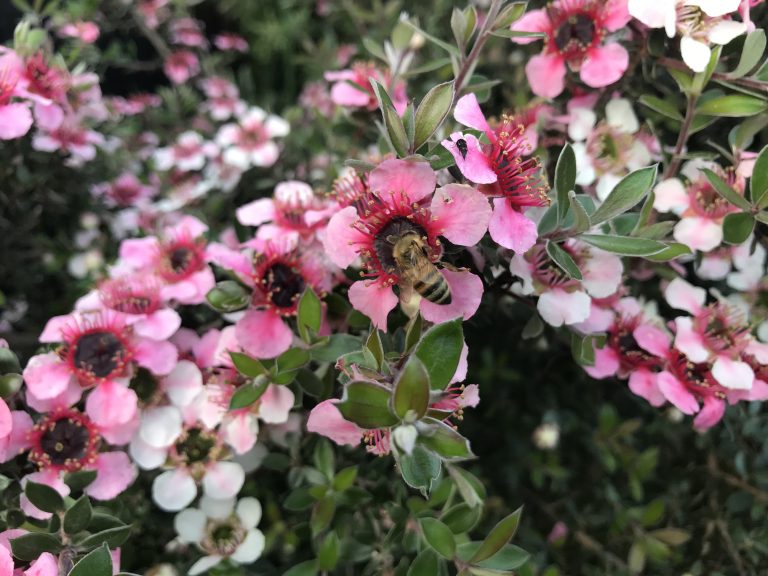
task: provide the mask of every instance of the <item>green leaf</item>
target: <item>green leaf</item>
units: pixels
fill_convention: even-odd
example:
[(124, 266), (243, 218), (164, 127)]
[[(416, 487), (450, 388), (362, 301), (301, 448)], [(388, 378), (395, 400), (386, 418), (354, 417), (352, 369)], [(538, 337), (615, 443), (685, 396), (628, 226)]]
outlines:
[(391, 390), (375, 383), (364, 381), (352, 381), (346, 385), (343, 399), (337, 406), (342, 415), (348, 420), (355, 423), (363, 428), (370, 429), (389, 427), (394, 425), (400, 420), (389, 410), (389, 403), (391, 395)]
[(264, 375), (269, 375), (269, 371), (260, 361), (245, 354), (237, 352), (229, 352), (230, 356), (235, 367), (240, 374), (252, 378)]
[(453, 465), (448, 465), (448, 471), (464, 501), (469, 505), (473, 507), (481, 506), (486, 496), (485, 488), (480, 480), (468, 471)]
[(524, 14), (527, 6), (527, 2), (513, 2), (503, 8), (493, 24), (493, 29), (495, 30), (508, 28)]
[(728, 95), (715, 98), (700, 103), (696, 110), (697, 114), (708, 116), (729, 117), (742, 117), (753, 116), (761, 113), (768, 109), (768, 102), (762, 99), (745, 95), (737, 94), (735, 95)]
[(666, 100), (647, 94), (643, 94), (639, 99), (639, 102), (654, 111), (668, 118), (682, 122), (683, 120), (683, 116), (676, 105)]
[(453, 428), (442, 421), (430, 417), (426, 417), (415, 423), (419, 432), (418, 442), (431, 450), (440, 456), (443, 460), (453, 461), (464, 460), (474, 457), (468, 440)]
[(63, 521), (63, 529), (67, 534), (72, 535), (84, 530), (88, 527), (92, 516), (92, 509), (90, 501), (87, 495), (82, 495), (65, 513)]
[(20, 374), (10, 373), (0, 375), (0, 398), (8, 399), (19, 391), (23, 384), (23, 378)]
[(425, 366), (417, 356), (411, 356), (408, 360), (395, 381), (392, 399), (394, 413), (401, 419), (405, 419), (410, 412), (412, 418), (417, 419), (422, 417), (426, 412), (429, 404), (430, 386), (430, 378)]
[(248, 291), (241, 285), (234, 281), (229, 280), (216, 283), (218, 284), (207, 293), (206, 298), (211, 307), (217, 311), (227, 313), (242, 310), (248, 306), (251, 297)]
[(631, 574), (639, 574), (643, 572), (646, 564), (646, 553), (641, 541), (635, 541), (630, 548), (627, 561), (628, 568)]
[(401, 119), (396, 110), (389, 95), (384, 87), (378, 82), (372, 78), (369, 79), (377, 98), (389, 139), (397, 155), (402, 158), (406, 156), (411, 146)]
[(313, 453), (313, 460), (316, 468), (322, 472), (329, 480), (333, 479), (335, 472), (335, 460), (333, 448), (331, 446), (329, 441), (323, 438), (319, 438)]
[(679, 546), (689, 541), (691, 537), (690, 533), (684, 530), (675, 528), (662, 528), (650, 532), (649, 535), (671, 546)]
[(446, 559), (452, 559), (455, 553), (456, 545), (455, 539), (453, 533), (450, 528), (440, 521), (434, 518), (421, 518), (419, 522), (422, 532), (425, 541), (433, 550)]
[(13, 351), (8, 348), (0, 348), (0, 374), (12, 373), (21, 374), (22, 370), (17, 356)]
[(316, 576), (318, 572), (318, 564), (317, 560), (309, 560), (296, 565), (291, 568), (282, 575), (284, 576)]
[(753, 205), (761, 209), (768, 207), (768, 146), (766, 146), (760, 152), (755, 162), (750, 182), (750, 197)]
[(348, 334), (334, 334), (324, 343), (316, 345), (309, 348), (310, 355), (313, 360), (320, 362), (335, 362), (343, 355), (360, 349), (361, 342), (359, 337)]
[(310, 342), (310, 331), (316, 333), (320, 330), (322, 318), (322, 307), (320, 299), (311, 287), (307, 287), (300, 299), (297, 309), (297, 321), (301, 338), (306, 342)]
[(72, 492), (79, 492), (92, 483), (96, 478), (97, 474), (97, 470), (81, 470), (66, 474), (64, 481)]
[(445, 389), (454, 375), (458, 366), (464, 343), (463, 338), (462, 321), (460, 318), (455, 320), (436, 325), (429, 329), (423, 336), (415, 348), (414, 353), (423, 363), (427, 370), (430, 380), (430, 385), (433, 390), (441, 390)]
[(420, 312), (417, 312), (416, 316), (412, 318), (407, 327), (406, 334), (404, 353), (409, 353), (416, 345), (421, 338), (423, 325), (423, 320)]
[(763, 211), (756, 214), (755, 215), (755, 219), (760, 222), (764, 224), (768, 225), (768, 212)]
[(500, 521), (491, 531), (480, 546), (469, 559), (469, 563), (478, 563), (490, 558), (500, 551), (513, 537), (517, 530), (522, 512), (522, 507)]
[(384, 52), (382, 47), (378, 44), (370, 37), (362, 37), (362, 42), (364, 47), (370, 54), (386, 63), (388, 60)]
[(279, 356), (275, 362), (278, 374), (295, 371), (305, 366), (310, 360), (310, 353), (307, 349), (299, 348), (291, 348)]
[(380, 368), (384, 359), (384, 351), (383, 346), (378, 329), (374, 326), (372, 326), (370, 334), (366, 342), (366, 348), (370, 351), (377, 363), (377, 368)]
[(576, 263), (568, 253), (555, 242), (547, 241), (546, 246), (547, 253), (553, 262), (554, 262), (566, 273), (568, 277), (580, 280), (582, 279), (582, 275)]
[(646, 195), (655, 181), (658, 165), (648, 167), (636, 170), (624, 177), (614, 188), (606, 199), (591, 216), (592, 226), (609, 220), (629, 210), (639, 203)]
[(508, 29), (499, 29), (490, 33), (494, 36), (505, 38), (519, 38), (542, 39), (546, 38), (546, 34), (541, 32), (524, 31), (520, 31)]
[(408, 571), (407, 576), (420, 576), (437, 575), (439, 574), (438, 563), (438, 556), (430, 549), (424, 549), (414, 560)]
[(715, 173), (709, 169), (703, 167), (702, 171), (712, 186), (719, 195), (733, 205), (743, 210), (750, 210), (751, 206), (747, 199), (733, 189)]
[(331, 496), (327, 496), (318, 501), (313, 509), (310, 521), (310, 525), (313, 536), (317, 535), (326, 529), (330, 524), (335, 513), (336, 505), (334, 500)]
[(357, 476), (357, 466), (350, 466), (338, 472), (335, 476), (333, 480), (332, 486), (335, 491), (342, 492), (351, 487), (354, 483)]
[[(474, 565), (476, 566), (490, 570), (499, 570), (506, 571), (518, 569), (524, 565), (530, 557), (530, 554), (524, 550), (511, 544), (507, 544), (500, 549), (497, 553), (490, 558)], [(457, 556), (461, 559), (465, 561), (473, 555), (481, 546), (483, 542), (468, 542), (460, 545), (457, 549)], [(491, 572), (497, 574), (500, 572)]]
[(585, 232), (591, 228), (591, 220), (589, 215), (579, 199), (577, 199), (575, 192), (570, 191), (568, 195), (569, 201), (574, 218), (574, 231), (577, 233)]
[(335, 532), (330, 532), (325, 538), (321, 544), (318, 553), (318, 565), (320, 570), (329, 571), (334, 569), (338, 561), (340, 548), (339, 539)]
[(415, 135), (413, 149), (417, 150), (436, 132), (447, 116), (450, 110), (454, 95), (453, 80), (433, 87), (424, 97), (415, 113)]
[(409, 142), (413, 142), (415, 137), (415, 110), (413, 100), (407, 104), (407, 105), (402, 118), (403, 124), (406, 131), (406, 134)]
[(255, 381), (244, 384), (237, 388), (230, 399), (229, 409), (234, 410), (241, 409), (251, 405), (257, 401), (266, 391), (270, 383), (268, 379), (264, 378), (257, 378)]
[(633, 234), (635, 237), (647, 238), (655, 240), (666, 238), (673, 229), (677, 222), (673, 221), (661, 221), (635, 230)]
[(754, 229), (755, 223), (754, 218), (750, 213), (742, 212), (740, 213), (733, 213), (726, 215), (723, 221), (723, 238), (726, 243), (734, 245), (739, 245), (746, 241)]
[(44, 552), (56, 554), (64, 547), (54, 535), (46, 533), (41, 533), (31, 532), (10, 540), (12, 552), (15, 557), (23, 561), (32, 561), (38, 558)]
[(429, 451), (422, 446), (416, 445), (410, 455), (404, 454), (399, 454), (398, 463), (402, 477), (407, 484), (412, 487), (420, 490), (425, 497), (431, 492), (435, 482), (439, 479), (441, 472), (441, 462), (438, 456)]
[(689, 247), (681, 243), (672, 242), (668, 244), (664, 250), (650, 255), (644, 256), (645, 259), (656, 262), (664, 262), (672, 260), (684, 255), (689, 255), (692, 253)]
[(63, 498), (56, 490), (47, 485), (31, 482), (27, 482), (25, 486), (24, 493), (32, 504), (44, 512), (53, 513), (64, 510), (65, 507)]
[(593, 366), (595, 363), (594, 338), (592, 335), (582, 335), (573, 331), (571, 338), (571, 350), (573, 358), (579, 365), (586, 366)]
[(744, 43), (739, 62), (735, 70), (728, 75), (733, 78), (740, 78), (747, 74), (754, 69), (762, 58), (766, 47), (766, 37), (765, 32), (761, 29), (757, 29), (749, 33)]
[(559, 156), (555, 170), (554, 184), (557, 197), (557, 207), (558, 223), (562, 223), (568, 210), (570, 204), (569, 200), (569, 193), (575, 188), (576, 174), (576, 161), (575, 154), (570, 144), (566, 143)]
[(90, 552), (85, 556), (76, 564), (69, 573), (69, 576), (112, 576), (113, 570), (112, 558), (109, 549), (106, 544)]
[(456, 535), (468, 532), (476, 525), (480, 518), (482, 513), (481, 507), (477, 506), (471, 506), (463, 502), (452, 507), (443, 513), (441, 519), (451, 530)]
[(668, 246), (662, 242), (645, 238), (608, 235), (583, 234), (579, 238), (592, 245), (603, 250), (614, 253), (627, 256), (646, 256), (658, 253), (665, 249)]
[(89, 548), (105, 543), (108, 547), (113, 549), (121, 546), (129, 537), (131, 530), (131, 525), (126, 525), (107, 529), (89, 536), (79, 543), (82, 547)]

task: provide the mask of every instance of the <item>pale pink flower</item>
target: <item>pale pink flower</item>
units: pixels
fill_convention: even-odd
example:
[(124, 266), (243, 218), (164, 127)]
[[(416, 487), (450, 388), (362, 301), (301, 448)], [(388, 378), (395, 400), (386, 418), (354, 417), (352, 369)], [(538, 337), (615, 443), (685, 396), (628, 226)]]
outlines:
[(59, 36), (66, 37), (77, 38), (87, 44), (92, 44), (99, 38), (100, 34), (99, 28), (94, 22), (88, 21), (78, 21), (65, 24), (58, 30)]
[(206, 108), (214, 120), (225, 120), (233, 116), (244, 114), (247, 105), (240, 98), (239, 90), (236, 85), (223, 77), (212, 77), (206, 78), (200, 82), (203, 91), (208, 99), (205, 105)]
[(182, 84), (200, 72), (200, 62), (194, 52), (187, 50), (178, 50), (167, 57), (164, 63), (164, 70), (169, 79), (175, 84)]
[(33, 121), (29, 102), (22, 102), (12, 100), (21, 96), (17, 89), (21, 75), (21, 66), (19, 57), (12, 51), (0, 56), (0, 140), (7, 140), (19, 138), (25, 135), (31, 128)]
[(654, 189), (654, 209), (660, 212), (671, 212), (679, 216), (680, 220), (675, 226), (673, 233), (675, 240), (701, 252), (710, 252), (721, 244), (723, 237), (722, 222), (726, 215), (739, 210), (718, 194), (700, 168), (709, 168), (724, 179), (736, 192), (743, 195), (745, 186), (744, 180), (736, 175), (733, 170), (725, 171), (717, 164), (701, 161), (690, 161), (683, 166), (682, 173), (687, 178), (687, 185), (679, 178), (671, 178), (661, 181)]
[(208, 159), (217, 153), (217, 148), (215, 144), (205, 140), (199, 132), (189, 130), (180, 134), (172, 146), (157, 149), (154, 154), (154, 161), (157, 169), (163, 171), (174, 169), (184, 172), (197, 171), (202, 169)]
[[(529, 11), (512, 25), (512, 31), (540, 32), (546, 34), (545, 47), (542, 53), (529, 59), (525, 69), (532, 91), (538, 96), (553, 98), (559, 95), (564, 89), (567, 68), (579, 74), (582, 81), (592, 88), (600, 88), (617, 82), (628, 68), (629, 54), (622, 45), (610, 40), (606, 41), (606, 36), (623, 28), (630, 18), (627, 8), (627, 0), (555, 0), (545, 8)], [(516, 37), (513, 41), (522, 44), (533, 42), (535, 38)]]
[(548, 206), (550, 201), (546, 193), (547, 188), (541, 177), (539, 159), (528, 157), (531, 149), (524, 127), (511, 116), (503, 116), (500, 124), (492, 130), (481, 110), (474, 94), (468, 94), (457, 102), (453, 115), (459, 123), (474, 129), (483, 131), (488, 139), (489, 144), (483, 144), (472, 134), (456, 132), (441, 143), (453, 156), (458, 168), (468, 180), (481, 185), (479, 189), (493, 199), (493, 212), (489, 224), (489, 232), (494, 241), (506, 248), (522, 253), (528, 250), (537, 242), (537, 224), (525, 216), (525, 211), (530, 207)]
[(202, 48), (206, 48), (208, 44), (207, 40), (202, 32), (200, 22), (192, 18), (187, 17), (177, 19), (171, 22), (170, 29), (171, 42), (178, 45), (184, 45), (189, 47)]
[(91, 191), (94, 196), (104, 198), (106, 205), (113, 207), (125, 207), (138, 206), (143, 204), (157, 194), (158, 190), (156, 185), (146, 185), (139, 180), (135, 175), (129, 172), (125, 172), (111, 182), (106, 182), (94, 185)]
[(247, 41), (242, 37), (233, 33), (221, 33), (214, 38), (214, 43), (217, 48), (224, 51), (230, 50), (244, 53), (248, 51), (249, 46)]
[(221, 127), (216, 136), (216, 141), (222, 150), (224, 161), (239, 168), (244, 171), (254, 166), (263, 167), (270, 167), (276, 162), (279, 155), (279, 149), (273, 138), (284, 137), (289, 133), (290, 128), (287, 122), (278, 116), (267, 114), (262, 108), (252, 107), (237, 116), (237, 123), (230, 123)]
[(71, 118), (67, 118), (55, 129), (48, 132), (40, 131), (33, 136), (32, 147), (37, 150), (48, 152), (62, 151), (71, 154), (70, 165), (79, 166), (96, 158), (97, 146), (104, 144), (104, 136), (98, 132), (86, 128)]
[[(450, 184), (437, 189), (435, 173), (426, 162), (401, 160), (386, 160), (370, 173), (368, 183), (372, 191), (360, 209), (350, 205), (335, 214), (328, 223), (324, 239), (325, 248), (329, 258), (339, 267), (345, 268), (362, 258), (364, 279), (350, 286), (349, 298), (354, 307), (368, 316), (378, 328), (385, 330), (388, 313), (398, 304), (398, 298), (391, 289), (395, 285), (403, 286), (393, 254), (392, 236), (416, 233), (424, 240), (429, 261), (438, 264), (442, 254), (441, 236), (458, 245), (471, 246), (479, 242), (487, 229), (491, 208), (486, 198), (473, 187), (457, 184)], [(482, 296), (482, 281), (471, 272), (442, 269), (440, 273), (444, 276), (450, 288), (450, 303), (437, 304), (421, 298), (419, 305), (424, 318), (432, 322), (440, 322), (459, 317), (467, 319), (476, 312)]]
[[(326, 80), (333, 83), (331, 90), (331, 98), (337, 105), (350, 108), (363, 108), (371, 111), (378, 109), (378, 101), (368, 78), (372, 78), (385, 86), (389, 86), (389, 74), (378, 69), (373, 62), (355, 62), (350, 69), (326, 72), (324, 76)], [(403, 113), (407, 105), (406, 87), (402, 80), (398, 79), (390, 93), (394, 105), (399, 114)]]

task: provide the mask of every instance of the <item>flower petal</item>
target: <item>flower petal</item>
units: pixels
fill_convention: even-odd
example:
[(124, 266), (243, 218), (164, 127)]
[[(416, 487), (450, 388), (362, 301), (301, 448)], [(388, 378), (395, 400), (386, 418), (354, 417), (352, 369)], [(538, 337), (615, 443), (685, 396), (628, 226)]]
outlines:
[(666, 370), (657, 375), (657, 383), (660, 390), (667, 400), (685, 414), (690, 415), (699, 411), (699, 405), (696, 399), (679, 380)]
[(395, 308), (398, 302), (398, 298), (389, 286), (383, 286), (378, 283), (370, 283), (366, 281), (358, 281), (350, 286), (348, 294), (349, 300), (353, 307), (370, 318), (374, 325), (379, 329), (385, 331), (387, 330), (387, 318), (390, 311)]
[[(450, 139), (445, 139), (440, 144), (449, 151), (454, 158), (457, 167), (464, 177), (473, 183), (482, 184), (492, 183), (497, 181), (497, 175), (493, 170), (489, 159), (483, 152), (479, 140), (473, 134), (463, 134), (460, 132), (451, 133)], [(457, 142), (463, 140), (465, 144), (465, 149), (460, 151)]]
[(726, 401), (710, 396), (704, 398), (702, 409), (694, 419), (694, 427), (699, 430), (705, 430), (713, 426), (722, 419), (725, 411)]
[(586, 58), (582, 64), (580, 72), (580, 79), (590, 87), (598, 88), (610, 85), (618, 81), (627, 69), (629, 61), (629, 54), (623, 46), (615, 42), (595, 47), (588, 51)]
[(490, 128), (484, 115), (479, 105), (476, 95), (472, 92), (458, 99), (454, 111), (454, 117), (456, 121), (465, 126), (487, 133), (491, 132)]
[(275, 211), (274, 200), (271, 198), (261, 198), (238, 208), (236, 211), (236, 217), (239, 222), (246, 226), (258, 226), (266, 222), (274, 220), (276, 212)]
[(131, 389), (121, 384), (110, 381), (105, 381), (100, 384), (91, 392), (86, 401), (86, 411), (91, 419), (100, 426), (109, 427), (127, 423), (136, 415), (138, 401), (136, 393)]
[(138, 364), (146, 368), (155, 375), (168, 375), (177, 364), (178, 352), (175, 346), (171, 343), (166, 341), (162, 342), (154, 340), (140, 339), (134, 347), (134, 356)]
[(162, 387), (173, 404), (180, 407), (189, 405), (200, 392), (203, 387), (203, 377), (199, 368), (192, 362), (188, 360), (180, 360), (173, 369), (162, 381)]
[(348, 206), (337, 213), (330, 219), (326, 228), (323, 243), (326, 253), (332, 262), (341, 268), (346, 268), (358, 258), (358, 244), (366, 241), (367, 237), (353, 226), (358, 219), (358, 215), (354, 206)]
[(363, 431), (355, 424), (343, 418), (335, 404), (338, 400), (326, 400), (316, 405), (310, 412), (307, 422), (307, 431), (315, 433), (327, 437), (337, 444), (342, 445), (357, 446), (361, 441)]
[(556, 327), (574, 324), (584, 321), (590, 316), (591, 300), (586, 293), (581, 291), (567, 292), (561, 289), (555, 289), (546, 292), (539, 297), (537, 308), (543, 320), (552, 326)]
[(648, 370), (642, 369), (638, 369), (631, 373), (629, 379), (629, 387), (632, 392), (648, 401), (652, 406), (657, 407), (661, 406), (666, 402), (666, 398), (658, 387), (656, 375)]
[(712, 365), (712, 375), (718, 383), (726, 388), (734, 390), (748, 390), (752, 388), (755, 379), (755, 375), (751, 367), (747, 363), (739, 361), (735, 361), (725, 356), (719, 356)]
[(292, 391), (286, 386), (270, 385), (260, 399), (259, 410), (259, 416), (264, 422), (275, 424), (285, 423), (288, 419), (289, 414), (294, 405), (295, 397)]
[(432, 199), (430, 209), (436, 224), (440, 229), (440, 235), (445, 237), (452, 243), (464, 246), (471, 246), (480, 242), (486, 232), (491, 214), (491, 208), (487, 198), (481, 193), (471, 186), (459, 184), (449, 184), (437, 189)]
[(689, 36), (682, 36), (680, 43), (680, 47), (682, 58), (689, 68), (695, 72), (703, 72), (709, 63), (711, 56), (711, 50), (708, 45)]
[(275, 358), (290, 348), (293, 338), (293, 333), (280, 316), (270, 310), (248, 310), (245, 314), (237, 323), (235, 332), (238, 344), (249, 354), (257, 358)]
[(137, 470), (125, 452), (109, 452), (99, 454), (93, 467), (97, 472), (96, 479), (84, 489), (85, 493), (98, 500), (110, 500), (116, 497), (126, 489), (133, 482), (137, 475)]
[(240, 464), (233, 462), (217, 462), (209, 467), (203, 479), (203, 489), (205, 494), (213, 498), (220, 499), (231, 498), (236, 496), (242, 487), (245, 479), (245, 472)]
[(432, 193), (436, 185), (436, 175), (428, 162), (413, 160), (390, 159), (384, 161), (371, 171), (369, 177), (369, 183), (371, 190), (379, 193), (385, 198), (403, 193), (411, 203), (418, 202)]
[(494, 198), (493, 203), (493, 211), (488, 224), (488, 228), (491, 238), (502, 247), (512, 250), (519, 254), (525, 253), (536, 243), (538, 236), (536, 223), (514, 208), (506, 198)]
[(451, 304), (436, 304), (422, 298), (420, 305), (422, 315), (428, 322), (441, 323), (460, 317), (466, 320), (473, 316), (479, 307), (484, 290), (482, 280), (473, 273), (466, 271), (456, 271), (444, 269), (439, 272), (444, 276), (450, 288), (451, 294)]
[(205, 535), (205, 530), (208, 518), (205, 513), (198, 509), (194, 508), (187, 508), (178, 513), (174, 518), (174, 527), (181, 541), (189, 543), (198, 543), (202, 541)]
[(179, 511), (185, 508), (193, 501), (197, 494), (197, 488), (194, 480), (186, 471), (176, 470), (170, 470), (162, 473), (155, 478), (152, 487), (152, 497), (155, 503), (162, 509), (166, 511), (173, 512)]
[(546, 98), (554, 98), (561, 94), (565, 86), (566, 65), (562, 57), (542, 54), (531, 57), (525, 67), (526, 74), (532, 91), (538, 96)]
[(700, 287), (695, 287), (686, 281), (680, 278), (675, 278), (669, 283), (664, 292), (665, 299), (670, 306), (677, 309), (684, 310), (694, 315), (700, 312), (706, 300), (706, 291)]

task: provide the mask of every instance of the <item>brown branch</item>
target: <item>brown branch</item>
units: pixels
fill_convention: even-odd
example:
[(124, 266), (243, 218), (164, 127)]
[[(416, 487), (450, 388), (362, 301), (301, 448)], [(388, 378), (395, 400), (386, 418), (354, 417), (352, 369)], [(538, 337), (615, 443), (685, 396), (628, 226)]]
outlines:
[[(755, 90), (759, 92), (768, 93), (768, 82), (746, 78), (732, 78), (729, 74), (714, 72), (711, 77), (716, 81), (727, 82), (749, 89)], [(666, 57), (662, 57), (657, 60), (659, 64), (668, 68), (691, 72), (685, 63)]]
[(762, 490), (750, 484), (738, 477), (723, 471), (718, 466), (714, 455), (710, 454), (708, 461), (708, 467), (709, 471), (713, 476), (722, 480), (727, 484), (742, 491), (746, 492), (760, 502), (768, 504), (768, 492)]
[(695, 114), (696, 103), (698, 99), (698, 95), (688, 95), (687, 100), (686, 114), (682, 125), (674, 151), (669, 164), (662, 177), (666, 179), (676, 175), (682, 160), (682, 153), (685, 146), (690, 135), (690, 131)]
[(460, 96), (467, 78), (474, 69), (478, 58), (491, 34), (492, 29), (501, 7), (501, 0), (493, 0), (487, 14), (483, 25), (479, 32), (476, 40), (469, 54), (463, 61), (455, 78), (454, 85), (454, 96), (451, 108), (455, 106), (457, 100)]

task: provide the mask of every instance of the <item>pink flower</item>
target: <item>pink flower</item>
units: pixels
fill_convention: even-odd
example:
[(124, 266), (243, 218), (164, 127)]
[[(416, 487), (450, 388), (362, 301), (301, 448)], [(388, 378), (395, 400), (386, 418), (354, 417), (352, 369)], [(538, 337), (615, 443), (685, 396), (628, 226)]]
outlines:
[(200, 23), (192, 18), (178, 18), (172, 22), (170, 27), (171, 41), (175, 44), (199, 48), (206, 48), (208, 45), (207, 41), (201, 30)]
[[(366, 280), (354, 283), (350, 288), (349, 297), (353, 306), (371, 318), (375, 326), (385, 331), (387, 315), (397, 304), (398, 298), (392, 291), (392, 286), (399, 285), (401, 297), (407, 296), (408, 286), (395, 260), (392, 238), (412, 234), (422, 239), (426, 258), (436, 265), (442, 254), (441, 236), (458, 245), (471, 246), (480, 241), (486, 231), (491, 212), (488, 202), (480, 192), (466, 185), (450, 184), (435, 190), (436, 180), (435, 174), (426, 162), (387, 159), (370, 173), (369, 182), (372, 192), (359, 211), (351, 204), (337, 213), (329, 221), (324, 240), (325, 248), (329, 258), (344, 269), (361, 257)], [(420, 304), (422, 315), (431, 322), (440, 322), (461, 316), (466, 319), (473, 315), (479, 305), (483, 290), (480, 278), (468, 272), (440, 270), (449, 287), (449, 303), (437, 304), (422, 298)]]
[(577, 280), (566, 275), (549, 257), (543, 244), (538, 244), (525, 254), (515, 254), (510, 263), (510, 269), (513, 275), (521, 279), (521, 283), (515, 285), (514, 289), (523, 295), (534, 294), (539, 296), (537, 308), (543, 320), (552, 326), (573, 325), (586, 321), (590, 316), (592, 298), (606, 298), (616, 293), (621, 284), (623, 269), (621, 259), (615, 255), (571, 240), (561, 245), (575, 261), (582, 274), (582, 280)]
[(262, 239), (277, 238), (285, 238), (296, 242), (301, 238), (308, 241), (312, 239), (320, 227), (325, 225), (328, 219), (338, 208), (317, 195), (309, 185), (303, 182), (293, 180), (279, 183), (275, 188), (273, 198), (261, 198), (238, 208), (236, 214), (238, 220), (242, 225), (259, 227), (256, 237)]
[[(385, 86), (389, 86), (389, 74), (381, 71), (371, 62), (356, 62), (350, 69), (326, 72), (324, 76), (327, 81), (334, 83), (331, 89), (331, 98), (337, 105), (352, 108), (364, 108), (371, 111), (378, 109), (378, 101), (368, 78), (372, 78)], [(407, 105), (407, 100), (405, 84), (402, 80), (398, 80), (390, 93), (394, 106), (399, 114), (403, 113)]]
[(95, 131), (87, 129), (70, 118), (66, 118), (56, 129), (47, 132), (43, 131), (38, 132), (33, 138), (32, 144), (33, 148), (40, 151), (51, 152), (60, 150), (71, 154), (70, 165), (79, 166), (94, 159), (97, 151), (96, 147), (104, 143), (103, 135)]
[(120, 258), (130, 269), (155, 277), (161, 282), (160, 294), (163, 301), (175, 300), (184, 304), (198, 304), (204, 302), (206, 294), (213, 288), (215, 281), (213, 274), (206, 261), (206, 244), (203, 235), (207, 230), (207, 226), (194, 217), (184, 216), (179, 223), (164, 230), (162, 238), (151, 236), (123, 241), (120, 247)]
[(182, 84), (200, 72), (200, 64), (196, 55), (192, 52), (188, 50), (178, 50), (167, 57), (164, 64), (164, 70), (169, 79), (175, 84)]
[(670, 178), (659, 183), (654, 189), (654, 208), (660, 212), (671, 212), (679, 216), (680, 220), (675, 226), (673, 234), (675, 239), (695, 250), (703, 252), (710, 252), (721, 244), (723, 237), (722, 223), (726, 215), (739, 210), (718, 194), (700, 168), (709, 168), (726, 181), (734, 190), (743, 195), (745, 187), (744, 179), (737, 176), (734, 171), (725, 171), (716, 164), (688, 162), (683, 168), (682, 173), (687, 179), (687, 185), (678, 178)]
[(99, 28), (94, 22), (86, 21), (79, 21), (72, 23), (68, 23), (61, 27), (58, 32), (60, 36), (76, 38), (87, 44), (92, 44), (99, 38), (100, 34)]
[(174, 168), (184, 172), (188, 172), (201, 170), (205, 165), (207, 158), (214, 156), (217, 152), (217, 148), (214, 143), (207, 141), (197, 132), (190, 130), (182, 133), (178, 136), (174, 145), (156, 150), (154, 154), (155, 165), (158, 170), (165, 171)]
[(546, 194), (547, 188), (541, 178), (538, 158), (524, 158), (531, 152), (528, 140), (524, 137), (525, 129), (508, 116), (503, 116), (501, 124), (494, 129), (490, 127), (480, 108), (475, 95), (469, 93), (457, 102), (454, 113), (457, 121), (473, 129), (483, 131), (489, 140), (489, 144), (482, 144), (473, 134), (452, 133), (450, 139), (443, 140), (442, 145), (451, 152), (459, 169), (468, 180), (481, 185), (480, 190), (493, 198), (493, 214), (489, 223), (489, 234), (500, 245), (520, 253), (527, 251), (535, 244), (537, 237), (536, 224), (524, 215), (524, 210), (533, 206), (548, 206), (550, 201)]
[(231, 50), (244, 53), (248, 51), (249, 46), (247, 41), (242, 37), (233, 33), (224, 33), (217, 35), (214, 39), (214, 43), (217, 48), (224, 51)]
[(96, 185), (91, 189), (94, 196), (104, 198), (106, 204), (113, 207), (129, 207), (141, 205), (158, 193), (157, 186), (147, 185), (143, 184), (133, 173), (125, 172), (112, 182), (106, 182)]
[(17, 90), (21, 74), (19, 58), (14, 52), (10, 52), (0, 57), (0, 140), (8, 140), (23, 137), (30, 129), (33, 122), (29, 102), (12, 102), (12, 98), (22, 96)]
[[(137, 395), (127, 385), (136, 364), (158, 375), (168, 373), (176, 363), (176, 351), (172, 344), (140, 338), (126, 324), (122, 316), (108, 312), (91, 314), (75, 314), (51, 318), (40, 337), (42, 343), (63, 342), (58, 353), (50, 352), (32, 357), (24, 371), (28, 397), (40, 402), (49, 402), (53, 407), (70, 404), (79, 399), (78, 388), (93, 388), (86, 401), (86, 409), (98, 425), (104, 428), (128, 425), (137, 413)], [(72, 401), (73, 389), (76, 396)]]
[(259, 107), (252, 107), (246, 111), (238, 115), (238, 124), (230, 123), (221, 127), (216, 136), (216, 142), (222, 148), (224, 161), (243, 170), (247, 170), (253, 166), (264, 167), (270, 167), (276, 162), (279, 154), (279, 149), (273, 138), (286, 136), (291, 131), (286, 121), (276, 115), (269, 115)]
[(244, 113), (246, 109), (246, 105), (240, 98), (239, 90), (235, 84), (221, 77), (210, 77), (201, 80), (200, 84), (208, 99), (205, 106), (214, 120), (225, 120), (235, 115), (239, 115)]
[[(627, 0), (556, 0), (543, 9), (531, 10), (511, 26), (512, 31), (540, 32), (546, 34), (545, 48), (542, 53), (531, 58), (526, 66), (526, 72), (532, 90), (536, 95), (553, 99), (563, 91), (567, 65), (573, 72), (579, 72), (581, 80), (590, 87), (598, 88), (610, 85), (619, 80), (627, 69), (629, 56), (625, 48), (615, 41), (604, 42), (607, 35), (624, 27), (630, 19), (627, 9)], [(529, 38), (512, 38), (515, 43), (526, 44), (536, 40)]]
[(157, 27), (161, 21), (168, 19), (169, 11), (166, 6), (170, 0), (139, 0), (137, 8), (144, 18), (147, 26), (153, 29)]

